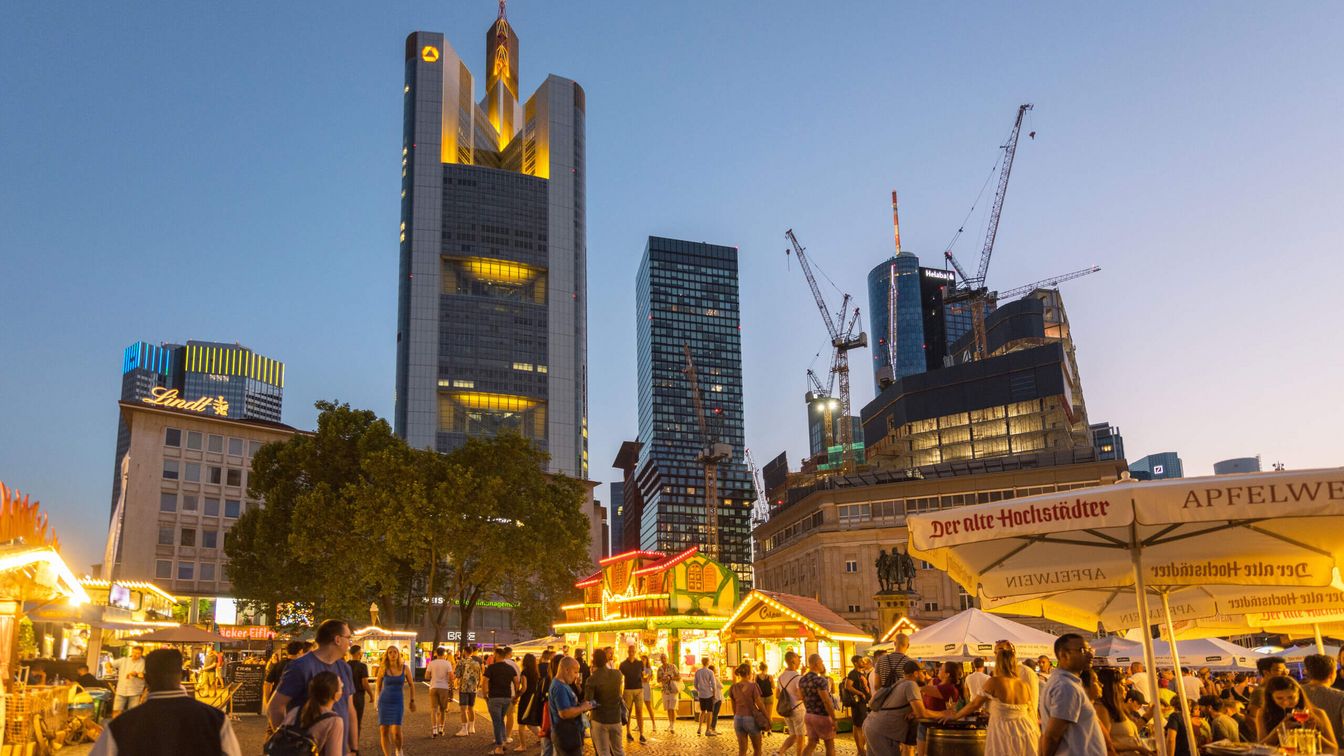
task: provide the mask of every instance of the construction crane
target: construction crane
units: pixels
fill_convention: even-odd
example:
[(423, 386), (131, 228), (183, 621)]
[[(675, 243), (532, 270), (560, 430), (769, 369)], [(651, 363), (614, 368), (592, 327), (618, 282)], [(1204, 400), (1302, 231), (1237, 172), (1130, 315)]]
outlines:
[(769, 502), (759, 469), (756, 464), (749, 448), (745, 448), (744, 453), (744, 458), (750, 472), (757, 496), (754, 504), (751, 519), (754, 526), (768, 521), (770, 507)]
[(1034, 106), (1028, 103), (1019, 106), (1014, 125), (1008, 141), (1000, 147), (1004, 150), (1002, 166), (976, 274), (970, 277), (956, 259), (950, 248), (945, 251), (944, 257), (952, 266), (961, 280), (959, 286), (945, 302), (967, 302), (970, 306), (974, 333), (976, 359), (986, 357), (986, 341), (984, 320), (987, 303), (993, 296), (985, 285), (988, 269), (992, 254), (1024, 116)]
[(832, 376), (839, 381), (839, 396), (842, 421), (840, 427), (840, 443), (842, 447), (842, 472), (851, 472), (854, 466), (852, 428), (847, 418), (851, 415), (851, 402), (848, 351), (867, 347), (867, 335), (860, 330), (855, 336), (854, 330), (858, 321), (859, 309), (854, 307), (852, 317), (847, 318), (851, 296), (845, 293), (836, 316), (832, 316), (814, 276), (804, 248), (797, 239), (793, 231), (789, 229), (785, 232), (792, 249), (786, 249), (786, 256), (790, 252), (796, 256), (807, 280), (826, 327), (834, 351), (831, 370)]
[(683, 348), (686, 361), (684, 372), (688, 379), (703, 446), (695, 459), (704, 465), (706, 553), (711, 560), (719, 560), (718, 495), (718, 468), (720, 463), (729, 461), (732, 457), (732, 447), (718, 439), (716, 429), (712, 430), (707, 419), (699, 386), (698, 379), (689, 344), (684, 343)]
[(1093, 266), (1088, 268), (1044, 279), (1025, 285), (997, 293), (997, 297), (1006, 299), (1026, 294), (1038, 288), (1052, 287), (1060, 283), (1092, 274), (1101, 270), (1100, 266)]

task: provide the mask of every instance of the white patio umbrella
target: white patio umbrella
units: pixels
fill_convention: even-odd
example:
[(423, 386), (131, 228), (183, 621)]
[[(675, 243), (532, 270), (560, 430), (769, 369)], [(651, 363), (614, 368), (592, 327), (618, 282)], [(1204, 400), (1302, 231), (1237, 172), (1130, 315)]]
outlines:
[[(1132, 589), (1138, 597), (1157, 591), (1170, 632), (1172, 614), (1168, 592), (1182, 587), (1223, 585), (1343, 588), (1338, 569), (1344, 564), (1344, 469), (1320, 470), (1135, 482), (909, 515), (910, 554), (948, 572), (957, 582), (978, 595), (995, 599), (1039, 597), (1082, 589)], [(1147, 599), (1134, 601), (1135, 627), (1150, 627), (1150, 605)], [(1153, 666), (1152, 642), (1144, 633), (1145, 658)], [(1190, 715), (1181, 697), (1186, 726), (1192, 731)], [(1149, 694), (1156, 697), (1155, 677)]]
[(1042, 631), (975, 608), (971, 608), (915, 632), (909, 638), (908, 655), (915, 658), (949, 661), (970, 661), (977, 657), (993, 657), (993, 645), (1000, 640), (1012, 641), (1020, 659), (1052, 654), (1055, 637)]
[(1124, 667), (1136, 660), (1142, 659), (1144, 655), (1143, 644), (1137, 640), (1133, 640), (1120, 636), (1106, 636), (1092, 643), (1094, 650), (1094, 661), (1104, 666)]
[(1335, 646), (1324, 646), (1320, 649), (1310, 646), (1298, 646), (1284, 651), (1277, 655), (1286, 660), (1291, 661), (1300, 661), (1306, 657), (1318, 653), (1337, 658), (1340, 648)]

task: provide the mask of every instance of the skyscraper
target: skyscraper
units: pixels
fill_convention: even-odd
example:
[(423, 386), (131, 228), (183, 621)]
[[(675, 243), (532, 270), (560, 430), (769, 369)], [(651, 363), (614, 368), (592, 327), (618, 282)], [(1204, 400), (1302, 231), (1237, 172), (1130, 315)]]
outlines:
[(1144, 480), (1183, 478), (1183, 463), (1178, 453), (1169, 451), (1149, 455), (1128, 464), (1129, 470), (1134, 478)]
[(440, 33), (414, 32), (406, 40), (395, 431), (414, 446), (449, 452), (469, 438), (513, 430), (541, 445), (551, 456), (550, 470), (587, 478), (585, 142), (584, 90), (571, 80), (550, 75), (523, 104), (519, 98), (519, 39), (502, 12), (487, 32), (485, 98), (476, 102), (473, 75)]
[[(207, 400), (201, 407), (217, 417), (280, 422), (284, 381), (284, 364), (237, 344), (188, 340), (185, 345), (163, 343), (157, 346), (143, 341), (132, 344), (123, 351), (121, 400), (173, 408), (179, 403), (196, 403)], [(131, 442), (130, 431), (123, 416), (119, 421), (111, 503), (113, 510), (120, 495), (122, 460)]]
[(921, 267), (917, 256), (907, 250), (872, 268), (868, 275), (870, 327), (874, 335), (873, 361), (875, 388), (878, 393), (893, 380), (943, 367), (951, 345), (973, 327), (969, 307), (944, 304), (944, 293), (955, 284), (954, 274), (950, 271)]
[(691, 350), (712, 440), (731, 446), (731, 458), (718, 467), (718, 559), (750, 584), (749, 514), (754, 495), (750, 473), (745, 465), (740, 322), (736, 248), (650, 236), (637, 277), (636, 312), (638, 371), (639, 454), (635, 478), (641, 495), (639, 548), (674, 553), (707, 543), (704, 465), (696, 459), (705, 443), (698, 424), (686, 368), (685, 348)]

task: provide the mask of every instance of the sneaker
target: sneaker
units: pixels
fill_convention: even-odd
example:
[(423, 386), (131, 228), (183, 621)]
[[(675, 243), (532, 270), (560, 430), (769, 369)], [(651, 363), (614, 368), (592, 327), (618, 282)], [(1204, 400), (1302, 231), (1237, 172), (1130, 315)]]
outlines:
[(627, 733), (627, 741), (629, 742), (633, 742), (634, 738), (632, 734), (628, 732)]
[(464, 724), (459, 731), (455, 733), (455, 737), (463, 737), (469, 735), (469, 726)]
[(718, 734), (715, 730), (711, 730), (706, 733), (707, 736), (717, 736)]
[(642, 744), (646, 744), (648, 742), (645, 736), (641, 735), (639, 738), (639, 742)]

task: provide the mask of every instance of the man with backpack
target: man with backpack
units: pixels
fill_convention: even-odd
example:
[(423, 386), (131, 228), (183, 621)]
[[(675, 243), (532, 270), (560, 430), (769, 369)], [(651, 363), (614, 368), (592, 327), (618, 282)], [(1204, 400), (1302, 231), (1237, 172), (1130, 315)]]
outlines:
[(775, 713), (788, 721), (789, 734), (776, 756), (784, 755), (792, 746), (796, 756), (801, 756), (805, 743), (805, 712), (798, 684), (802, 676), (799, 670), (801, 659), (795, 651), (788, 651), (785, 655), (785, 669), (777, 678), (779, 690)]
[(91, 756), (116, 756), (120, 754), (133, 754), (137, 756), (179, 756), (183, 754), (222, 754), (226, 756), (241, 756), (242, 752), (230, 723), (222, 710), (194, 700), (181, 686), (183, 658), (177, 649), (165, 648), (151, 652), (144, 659), (144, 677), (148, 692), (145, 702), (109, 722), (90, 752)]

